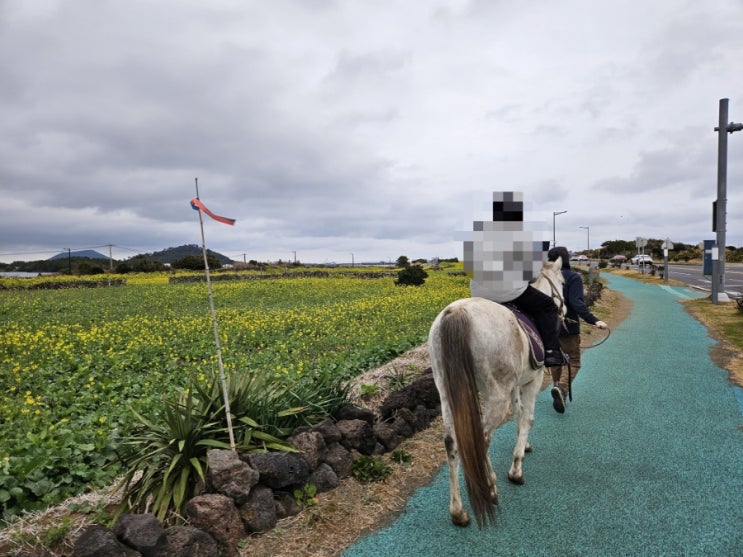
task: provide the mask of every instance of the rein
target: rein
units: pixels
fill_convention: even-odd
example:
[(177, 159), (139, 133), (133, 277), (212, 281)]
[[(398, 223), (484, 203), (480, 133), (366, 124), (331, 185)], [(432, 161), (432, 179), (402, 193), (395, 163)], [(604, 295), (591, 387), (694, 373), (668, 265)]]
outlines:
[[(571, 402), (573, 401), (572, 392), (572, 367), (569, 360), (567, 364), (568, 374), (568, 397)], [(607, 336), (598, 343), (582, 348), (582, 350), (585, 350), (597, 347), (604, 343), (608, 339), (611, 334), (611, 329), (607, 326)], [(578, 321), (571, 319), (567, 319), (565, 320), (575, 324)]]
[[(610, 337), (611, 333), (611, 329), (610, 329), (607, 324), (607, 335), (599, 342), (583, 348), (581, 349), (585, 350), (597, 347), (603, 344)], [(564, 321), (572, 323), (580, 323), (578, 322), (580, 321), (566, 318), (565, 317)]]

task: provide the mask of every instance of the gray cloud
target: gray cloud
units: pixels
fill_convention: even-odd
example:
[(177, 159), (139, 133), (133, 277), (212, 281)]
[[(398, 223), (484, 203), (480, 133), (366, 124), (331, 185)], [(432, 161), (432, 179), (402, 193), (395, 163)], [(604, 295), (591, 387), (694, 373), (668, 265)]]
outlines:
[[(564, 244), (582, 250), (586, 225), (590, 225), (592, 242), (654, 234), (694, 243), (709, 236), (709, 212), (716, 176), (716, 112), (718, 99), (738, 91), (735, 68), (743, 51), (743, 39), (735, 26), (743, 11), (736, 0), (711, 3), (635, 2), (601, 6), (582, 0), (534, 3), (525, 11), (501, 2), (459, 1), (366, 3), (223, 0), (207, 3), (48, 1), (0, 4), (0, 190), (5, 199), (0, 220), (0, 255), (112, 244), (147, 252), (200, 240), (190, 200), (198, 176), (202, 198), (213, 211), (239, 219), (235, 228), (205, 222), (210, 248), (259, 259), (283, 257), (296, 249), (317, 260), (376, 259), (399, 256), (462, 256), (456, 232), (487, 204), (492, 190), (523, 190), (532, 204), (534, 219), (544, 221), (551, 233), (552, 211), (569, 210), (556, 222)], [(738, 186), (743, 168), (743, 137), (730, 136), (729, 243), (743, 245), (743, 200)], [(732, 98), (730, 119), (743, 121), (743, 99)]]

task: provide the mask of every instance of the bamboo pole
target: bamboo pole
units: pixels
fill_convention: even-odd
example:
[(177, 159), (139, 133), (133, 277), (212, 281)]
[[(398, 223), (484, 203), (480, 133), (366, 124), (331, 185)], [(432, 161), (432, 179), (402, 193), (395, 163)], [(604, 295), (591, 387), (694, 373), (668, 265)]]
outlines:
[[(208, 295), (217, 355), (218, 361), (219, 375), (224, 403), (231, 450), (236, 453), (236, 445), (235, 441), (226, 380), (223, 363), (222, 354), (216, 312), (214, 304), (206, 246), (202, 213), (200, 209), (198, 212), (201, 232), (202, 246)], [(198, 178), (195, 178), (196, 198), (199, 199)]]

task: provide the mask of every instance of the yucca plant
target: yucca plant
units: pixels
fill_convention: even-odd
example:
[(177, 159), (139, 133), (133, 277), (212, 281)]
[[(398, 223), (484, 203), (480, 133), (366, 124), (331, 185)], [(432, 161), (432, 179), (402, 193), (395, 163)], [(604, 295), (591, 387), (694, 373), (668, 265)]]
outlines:
[(290, 385), (276, 382), (271, 375), (247, 372), (242, 374), (233, 374), (228, 381), (228, 396), (232, 415), (237, 417), (239, 424), (236, 428), (242, 435), (246, 446), (259, 441), (266, 442), (264, 449), (277, 450), (270, 443), (267, 438), (272, 436), (282, 438), (288, 436), (294, 428), (300, 425), (311, 425), (328, 416), (336, 415), (338, 409), (348, 402), (349, 385), (325, 374), (310, 375)]
[[(149, 419), (135, 412), (140, 424), (120, 443), (123, 449), (118, 458), (126, 471), (122, 481), (123, 497), (119, 512), (148, 510), (165, 523), (183, 517), (185, 504), (193, 495), (197, 486), (206, 481), (207, 451), (211, 448), (230, 448), (221, 388), (217, 382), (205, 387), (194, 381), (190, 389), (180, 392), (175, 399), (165, 400), (158, 418)], [(241, 452), (294, 451), (284, 440), (298, 424), (320, 420), (345, 402), (348, 388), (322, 379), (315, 387), (306, 382), (291, 387), (273, 382), (268, 376), (248, 372), (241, 374), (232, 374), (227, 377), (228, 397), (237, 447)]]
[[(122, 480), (123, 498), (118, 513), (129, 511), (141, 512), (147, 510), (164, 522), (177, 522), (183, 517), (185, 504), (193, 495), (198, 485), (205, 482), (207, 466), (207, 451), (212, 448), (230, 449), (229, 438), (225, 422), (224, 409), (218, 388), (197, 386), (193, 390), (180, 392), (176, 400), (165, 400), (157, 419), (148, 419), (135, 412), (140, 424), (122, 443), (123, 450), (119, 458), (126, 471)], [(238, 449), (242, 451), (293, 450), (277, 437), (262, 432), (259, 422), (244, 416), (237, 419), (236, 437), (240, 439)]]
[[(233, 423), (236, 430), (236, 441), (239, 434), (243, 445), (250, 445), (255, 441), (266, 444), (263, 449), (278, 449), (270, 445), (278, 438), (286, 437), (302, 420), (301, 416), (306, 410), (306, 405), (291, 406), (300, 401), (290, 393), (288, 387), (271, 380), (270, 376), (266, 374), (246, 372), (239, 374), (232, 374), (228, 379), (227, 388), (231, 414), (235, 417), (237, 423)], [(221, 396), (221, 392), (216, 385), (213, 389), (213, 396)], [(219, 418), (224, 417), (224, 407), (220, 407)]]
[(197, 386), (198, 397), (187, 391), (180, 393), (177, 400), (165, 400), (157, 420), (150, 420), (135, 412), (140, 424), (122, 443), (123, 452), (118, 456), (126, 471), (121, 485), (124, 491), (120, 510), (143, 511), (148, 509), (162, 521), (166, 521), (171, 511), (182, 517), (185, 503), (192, 494), (198, 483), (205, 481), (206, 453), (209, 448), (231, 448), (224, 440), (227, 434), (223, 424), (212, 419), (220, 399), (207, 399), (205, 390)]

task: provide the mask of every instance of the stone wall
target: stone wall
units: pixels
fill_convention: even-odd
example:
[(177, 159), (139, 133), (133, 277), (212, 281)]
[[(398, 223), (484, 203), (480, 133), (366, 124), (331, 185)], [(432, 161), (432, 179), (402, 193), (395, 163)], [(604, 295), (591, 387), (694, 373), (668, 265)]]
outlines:
[(288, 440), (298, 452), (238, 453), (226, 450), (213, 450), (208, 453), (207, 492), (192, 499), (187, 503), (187, 525), (166, 527), (152, 514), (122, 515), (111, 530), (97, 525), (86, 527), (76, 542), (72, 557), (138, 556), (151, 557), (239, 557), (238, 543), (249, 534), (270, 531), (279, 519), (302, 512), (293, 492), (311, 483), (319, 494), (339, 486), (341, 479), (351, 476), (354, 461), (364, 455), (380, 455), (393, 450), (405, 439), (429, 427), (431, 419), (440, 414), (440, 402), (430, 369), (413, 383), (387, 397), (377, 412), (355, 406), (343, 407), (334, 421), (327, 419), (311, 427), (305, 426), (295, 429)]

